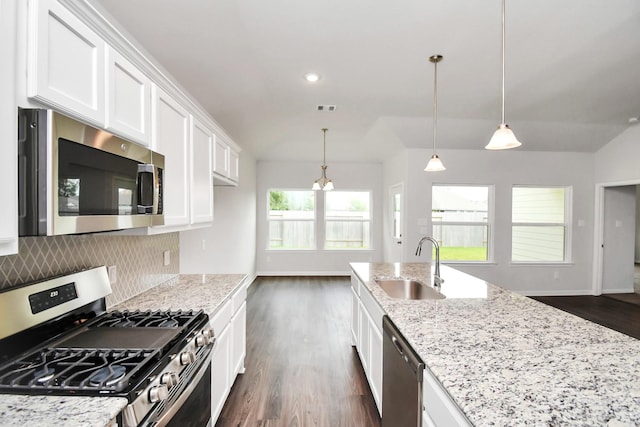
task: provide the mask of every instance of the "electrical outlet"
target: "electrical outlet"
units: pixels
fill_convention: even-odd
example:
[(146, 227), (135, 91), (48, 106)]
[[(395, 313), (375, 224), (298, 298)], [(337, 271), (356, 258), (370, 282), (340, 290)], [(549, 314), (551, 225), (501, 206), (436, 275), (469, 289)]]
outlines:
[(201, 243), (201, 247), (203, 251), (206, 250), (206, 240), (204, 239), (202, 239)]
[(115, 265), (113, 266), (109, 266), (107, 269), (109, 281), (112, 285), (116, 283), (117, 281), (117, 270)]
[(167, 250), (163, 252), (163, 265), (166, 266), (170, 265), (170, 251)]

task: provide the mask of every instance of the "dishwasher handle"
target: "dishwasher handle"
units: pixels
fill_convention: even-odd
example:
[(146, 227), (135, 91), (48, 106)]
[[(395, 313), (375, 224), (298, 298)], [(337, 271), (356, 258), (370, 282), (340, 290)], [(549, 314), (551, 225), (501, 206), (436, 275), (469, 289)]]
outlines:
[(415, 375), (418, 382), (422, 381), (423, 372), (425, 365), (420, 357), (411, 346), (388, 316), (383, 316), (383, 330), (388, 334), (391, 339), (393, 346), (405, 362), (411, 369)]

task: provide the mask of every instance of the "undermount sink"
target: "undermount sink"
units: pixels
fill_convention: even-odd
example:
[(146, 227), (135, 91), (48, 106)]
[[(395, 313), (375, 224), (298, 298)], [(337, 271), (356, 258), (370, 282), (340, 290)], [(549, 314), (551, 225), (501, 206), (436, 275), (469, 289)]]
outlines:
[(435, 289), (416, 280), (400, 278), (393, 278), (389, 279), (375, 279), (375, 281), (390, 297), (398, 299), (418, 300), (425, 299), (444, 299), (445, 295)]

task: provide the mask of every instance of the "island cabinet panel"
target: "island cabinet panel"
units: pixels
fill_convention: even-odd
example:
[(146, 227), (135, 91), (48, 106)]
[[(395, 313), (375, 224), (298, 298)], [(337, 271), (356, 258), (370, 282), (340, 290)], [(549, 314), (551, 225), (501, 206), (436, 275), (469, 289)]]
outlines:
[(105, 43), (100, 37), (79, 19), (58, 2), (53, 0), (29, 1), (27, 95), (42, 103), (91, 122), (96, 125), (103, 126), (105, 121), (105, 85), (104, 77)]
[(471, 425), (467, 418), (463, 415), (459, 408), (454, 402), (428, 368), (425, 368), (423, 375), (423, 426), (428, 427), (438, 427), (443, 426), (450, 427), (469, 427)]
[(189, 208), (189, 177), (189, 112), (179, 103), (157, 86), (153, 85), (152, 90), (152, 131), (153, 149), (165, 156), (164, 197), (164, 214), (165, 226), (186, 226), (190, 223)]
[(147, 146), (151, 144), (151, 80), (123, 56), (107, 45), (106, 52), (106, 96), (107, 100), (106, 123), (106, 128), (112, 132)]
[(351, 331), (352, 345), (357, 348), (359, 344), (359, 298), (355, 289), (352, 286), (351, 291), (351, 322), (350, 329)]
[(362, 366), (377, 407), (380, 414), (382, 409), (382, 357), (383, 353), (382, 342), (382, 332), (381, 328), (383, 311), (368, 290), (355, 275), (352, 275), (352, 333)]

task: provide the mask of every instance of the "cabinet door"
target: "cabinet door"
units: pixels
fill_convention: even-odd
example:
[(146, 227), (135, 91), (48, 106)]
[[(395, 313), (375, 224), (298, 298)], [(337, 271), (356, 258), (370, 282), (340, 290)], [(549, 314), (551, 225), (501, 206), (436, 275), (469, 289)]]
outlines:
[(15, 87), (16, 45), (16, 2), (0, 0), (0, 56), (4, 62), (0, 69), (0, 120), (0, 149), (2, 153), (0, 160), (0, 180), (3, 184), (0, 188), (0, 192), (3, 202), (3, 206), (0, 210), (0, 256), (18, 253), (18, 235), (17, 156), (17, 142), (16, 109), (15, 100), (16, 96)]
[(211, 396), (212, 402), (212, 425), (214, 425), (221, 412), (230, 389), (230, 382), (229, 378), (230, 368), (230, 344), (229, 327), (226, 327), (220, 334), (216, 336), (216, 340), (211, 361), (212, 373), (211, 385), (212, 389)]
[(369, 317), (364, 307), (360, 301), (359, 303), (359, 317), (358, 321), (359, 327), (359, 353), (361, 362), (368, 379), (369, 375), (369, 359), (370, 355), (369, 336), (370, 338), (369, 329)]
[(229, 177), (232, 181), (237, 182), (239, 181), (239, 153), (231, 148), (229, 150)]
[(351, 327), (352, 345), (358, 349), (359, 345), (359, 326), (358, 322), (359, 316), (359, 299), (354, 288), (351, 286)]
[(214, 172), (224, 177), (229, 177), (229, 147), (227, 143), (219, 137), (217, 137), (215, 142), (214, 159)]
[(164, 188), (164, 212), (165, 226), (188, 225), (190, 220), (189, 213), (189, 114), (186, 109), (162, 90), (154, 85), (152, 89), (152, 137), (154, 150), (165, 156)]
[(151, 80), (120, 54), (107, 46), (106, 69), (107, 92), (106, 97), (107, 106), (106, 121), (106, 128), (111, 131), (122, 136), (148, 146), (151, 142), (150, 129)]
[(244, 302), (235, 314), (231, 321), (232, 333), (231, 358), (232, 366), (231, 378), (235, 379), (236, 374), (244, 372), (244, 363), (246, 351), (246, 302)]
[(383, 358), (383, 340), (381, 331), (377, 329), (373, 320), (370, 321), (369, 328), (370, 356), (369, 370), (370, 372), (369, 378), (371, 390), (380, 415), (381, 415), (382, 405), (382, 394)]
[(80, 116), (102, 127), (105, 120), (104, 83), (104, 53), (105, 45), (102, 39), (63, 6), (55, 0), (29, 1), (29, 37), (27, 87), (28, 95), (44, 103), (76, 116)]
[(192, 116), (191, 121), (191, 224), (197, 224), (211, 222), (213, 221), (213, 185), (212, 164), (214, 137), (213, 133)]

